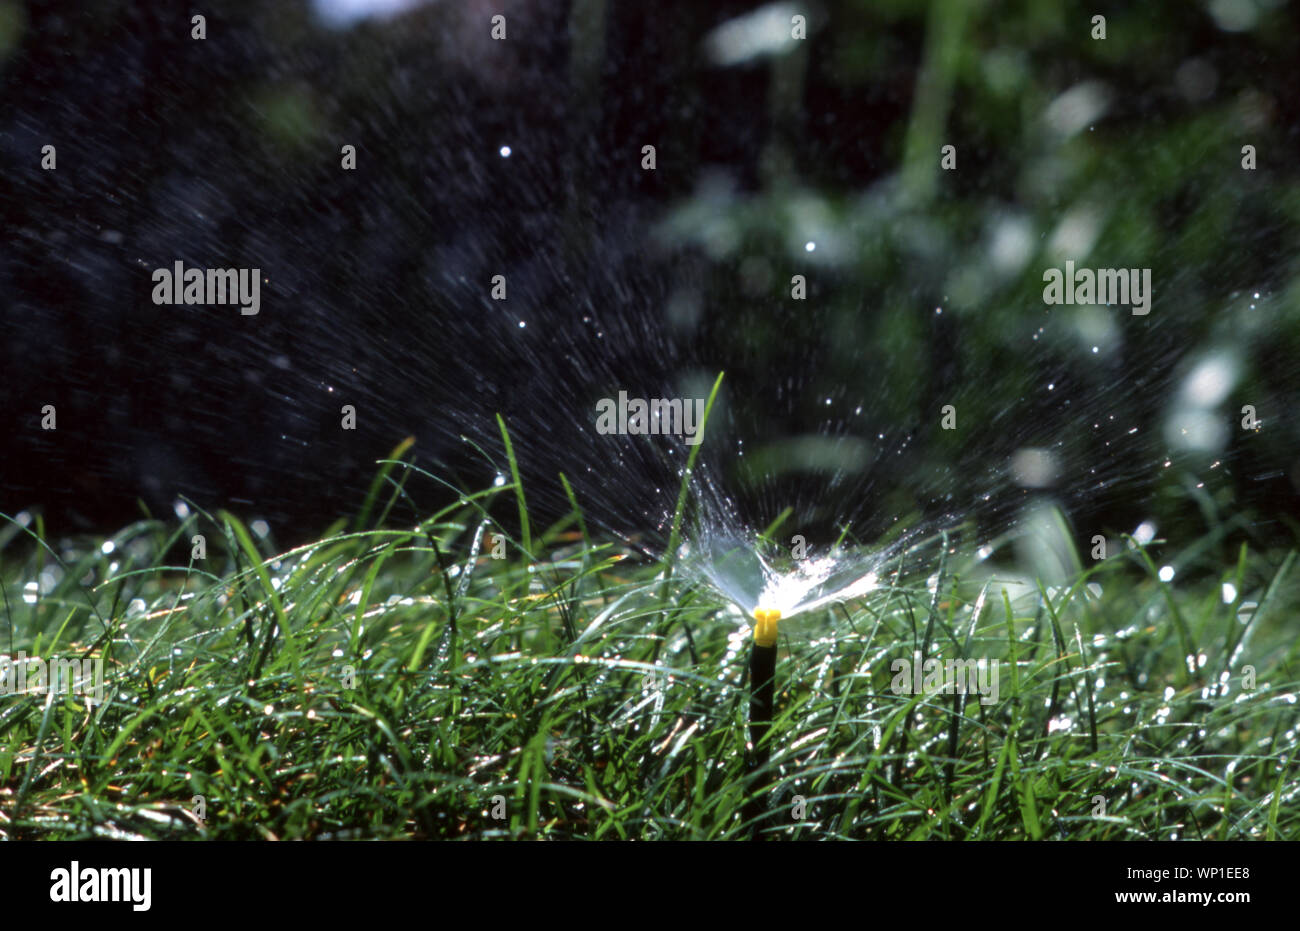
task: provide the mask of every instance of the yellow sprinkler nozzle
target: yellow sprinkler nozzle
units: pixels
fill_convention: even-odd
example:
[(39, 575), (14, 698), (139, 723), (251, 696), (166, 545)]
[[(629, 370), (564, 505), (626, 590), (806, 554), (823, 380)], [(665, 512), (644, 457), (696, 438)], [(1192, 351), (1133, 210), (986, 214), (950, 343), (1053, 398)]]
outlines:
[(777, 623), (781, 616), (781, 610), (758, 608), (753, 612), (756, 623), (754, 630), (754, 641), (757, 646), (766, 647), (772, 647), (776, 645), (777, 639)]

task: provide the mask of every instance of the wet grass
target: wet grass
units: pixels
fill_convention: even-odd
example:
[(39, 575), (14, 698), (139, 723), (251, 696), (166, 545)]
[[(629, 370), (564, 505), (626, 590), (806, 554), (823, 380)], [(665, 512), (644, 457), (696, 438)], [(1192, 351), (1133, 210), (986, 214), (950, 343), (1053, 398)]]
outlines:
[[(737, 612), (709, 592), (613, 545), (589, 542), (581, 515), (528, 537), (535, 559), (485, 515), (526, 503), (510, 482), (472, 497), (408, 530), (357, 529), (382, 518), (368, 499), (364, 518), (289, 553), (228, 515), (195, 512), (182, 522), (140, 521), (107, 540), (45, 540), (39, 521), (0, 524), (1, 650), (38, 657), (100, 657), (104, 674), (103, 702), (39, 692), (0, 695), (0, 838), (400, 838), (707, 839), (780, 838), (949, 839), (1260, 839), (1300, 837), (1295, 556), (1241, 549), (1228, 559), (1214, 540), (1182, 549), (1132, 543), (1067, 586), (1049, 590), (999, 573), (961, 544), (910, 551), (886, 567), (876, 593), (791, 625), (781, 645), (769, 764), (754, 772), (745, 766), (747, 630)], [(996, 700), (900, 687), (897, 661), (978, 658), (998, 672)], [(191, 551), (201, 533), (206, 558), (166, 562), (162, 554)], [(1158, 562), (1178, 567), (1174, 581), (1162, 581)]]

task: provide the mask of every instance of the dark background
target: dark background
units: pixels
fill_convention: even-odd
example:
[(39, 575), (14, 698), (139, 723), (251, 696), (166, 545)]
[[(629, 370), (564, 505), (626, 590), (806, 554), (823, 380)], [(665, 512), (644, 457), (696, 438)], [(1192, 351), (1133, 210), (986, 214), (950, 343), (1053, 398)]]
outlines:
[[(411, 434), (418, 463), (464, 489), (484, 488), (503, 464), (494, 414), (507, 418), (538, 517), (565, 510), (555, 473), (565, 471), (596, 524), (654, 538), (674, 497), (683, 448), (646, 438), (594, 436), (594, 401), (603, 396), (698, 396), (725, 369), (724, 397), (705, 449), (707, 491), (760, 525), (792, 503), (796, 527), (827, 535), (848, 520), (865, 536), (906, 515), (972, 514), (999, 528), (1030, 494), (1007, 464), (1024, 447), (1051, 449), (1059, 468), (1051, 493), (1081, 530), (1129, 531), (1151, 514), (1165, 527), (1196, 526), (1207, 509), (1249, 512), (1254, 535), (1289, 535), (1300, 486), (1297, 266), (1300, 20), (1294, 5), (1243, 0), (1238, 21), (1185, 2), (1139, 4), (831, 2), (808, 7), (810, 37), (791, 52), (725, 65), (709, 57), (709, 31), (754, 7), (736, 2), (436, 4), (331, 28), (306, 4), (0, 4), (0, 442), (0, 510), (41, 512), (52, 532), (109, 531), (147, 510), (168, 516), (178, 495), (268, 521), (282, 543), (306, 539), (357, 508), (381, 458)], [(1105, 307), (1104, 351), (1088, 351), (1099, 317), (1042, 304), (1042, 269), (1063, 266), (1050, 237), (1079, 212), (1097, 219), (1080, 267), (1152, 267), (1156, 298), (1149, 317)], [(260, 267), (262, 313), (244, 318), (236, 307), (154, 306), (150, 272), (180, 260), (190, 267)], [(1198, 358), (1220, 353), (1238, 361), (1229, 393), (1209, 412), (1226, 427), (1220, 441), (1190, 452), (1177, 444), (1178, 396)], [(1078, 87), (1105, 103), (1084, 128), (1062, 129), (1052, 107)], [(413, 481), (402, 521), (447, 498), (448, 489)], [(958, 146), (958, 171), (938, 172), (939, 145)], [(1241, 431), (1240, 405), (1256, 404), (1264, 429)], [(507, 14), (508, 41), (490, 41), (490, 16)], [(809, 300), (790, 300), (790, 275), (808, 276)], [(340, 430), (340, 405), (357, 406), (358, 431)], [(1257, 146), (1259, 170), (1240, 170), (1242, 144)], [(343, 144), (357, 146), (358, 171), (339, 169)], [(488, 299), (495, 274), (507, 276), (508, 302)], [(207, 15), (207, 40), (190, 39), (192, 13)], [(43, 404), (57, 406), (58, 430), (39, 429)], [(957, 408), (958, 430), (938, 429), (943, 404)], [(57, 146), (58, 170), (39, 169), (44, 144)], [(1107, 39), (1092, 40), (1090, 16), (1107, 15)], [(644, 144), (657, 146), (658, 170), (640, 169)]]

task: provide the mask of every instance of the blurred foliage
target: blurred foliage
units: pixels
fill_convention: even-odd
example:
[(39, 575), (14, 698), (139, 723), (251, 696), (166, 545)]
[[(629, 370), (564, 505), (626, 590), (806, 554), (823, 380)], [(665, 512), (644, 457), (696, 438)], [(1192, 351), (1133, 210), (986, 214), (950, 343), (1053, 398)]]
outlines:
[[(1187, 495), (1149, 495), (1209, 483), (1206, 495), (1219, 510), (1293, 511), (1297, 493), (1297, 226), (1295, 61), (1300, 60), (1296, 8), (1267, 0), (1109, 4), (826, 1), (808, 5), (809, 37), (729, 65), (709, 61), (711, 31), (754, 10), (748, 3), (632, 5), (536, 1), (511, 10), (509, 43), (490, 42), (485, 12), (436, 4), (330, 29), (306, 5), (217, 4), (208, 14), (209, 40), (190, 41), (188, 18), (136, 4), (0, 6), (3, 64), (0, 145), (12, 187), (0, 196), (0, 217), (19, 234), (0, 269), (7, 354), (5, 505), (56, 507), (64, 495), (86, 519), (110, 527), (142, 496), (156, 510), (180, 493), (266, 515), (301, 539), (354, 505), (380, 457), (406, 434), (451, 477), (474, 470), (460, 435), (494, 449), (496, 412), (515, 425), (526, 479), (563, 511), (555, 473), (593, 471), (588, 499), (628, 462), (580, 444), (591, 400), (625, 386), (707, 383), (726, 370), (725, 405), (706, 457), (774, 512), (793, 499), (807, 528), (982, 508), (999, 527), (1027, 495), (1007, 465), (1021, 448), (1050, 448), (1059, 469), (1054, 493), (1084, 529), (1130, 530), (1149, 513), (1173, 522), (1190, 513)], [(182, 320), (149, 305), (142, 271), (182, 258), (196, 265), (238, 264), (269, 269), (270, 310), (248, 327), (232, 327), (219, 313)], [(1081, 267), (1152, 268), (1155, 299), (1145, 318), (1120, 308), (1045, 306), (1042, 273), (1070, 259)], [(1176, 398), (1196, 360), (1209, 352), (1239, 360), (1230, 392), (1209, 412), (1224, 429), (1215, 449), (1179, 450)], [(79, 419), (81, 451), (32, 434), (29, 414), (52, 397)], [(656, 506), (606, 501), (605, 524), (638, 530)], [(366, 402), (359, 435), (339, 438), (338, 397)], [(33, 153), (51, 137), (61, 140), (58, 177), (39, 171)], [(483, 296), (498, 271), (512, 282), (505, 312)], [(356, 142), (362, 171), (340, 176), (337, 151)], [(1239, 429), (1241, 405), (1257, 406), (1263, 430)], [(659, 169), (640, 171), (641, 145), (657, 146)], [(794, 274), (807, 276), (808, 300), (790, 300)], [(943, 145), (956, 146), (957, 170), (940, 170)], [(940, 410), (955, 407), (957, 430), (940, 430)], [(1258, 169), (1240, 167), (1245, 144), (1258, 151)], [(763, 474), (737, 462), (741, 439)], [(1105, 39), (1093, 38), (1093, 15), (1106, 16)]]
[[(791, 348), (779, 334), (821, 328), (827, 358), (797, 402), (796, 423), (818, 423), (831, 411), (851, 422), (853, 405), (871, 399), (857, 431), (897, 448), (899, 434), (922, 436), (907, 452), (907, 479), (920, 506), (992, 489), (1012, 494), (990, 475), (1019, 447), (1047, 447), (1061, 468), (1059, 492), (1086, 521), (1127, 531), (1147, 512), (1172, 520), (1186, 513), (1183, 495), (1160, 506), (1146, 495), (1160, 480), (1178, 487), (1210, 479), (1225, 510), (1294, 511), (1300, 478), (1293, 400), (1297, 395), (1296, 220), (1300, 194), (1287, 140), (1296, 124), (1293, 59), (1297, 56), (1294, 7), (1263, 3), (1101, 5), (1084, 13), (1067, 4), (962, 4), (934, 2), (831, 6), (828, 26), (799, 57), (804, 103), (766, 144), (784, 147), (785, 174), (739, 196), (695, 228), (694, 245), (714, 246), (720, 266), (740, 258), (747, 277), (769, 282), (770, 320), (742, 330), (724, 313), (715, 332), (761, 359), (758, 367), (784, 372)], [(1042, 273), (1070, 259), (1079, 268), (1151, 268), (1155, 301), (1148, 316), (1132, 315), (1127, 307), (1045, 306)], [(1195, 360), (1208, 356), (1244, 362), (1210, 415), (1223, 427), (1221, 440), (1194, 447), (1178, 440), (1185, 411), (1174, 403)], [(712, 279), (708, 306), (735, 307), (735, 275), (726, 267)], [(787, 279), (792, 265), (813, 279), (809, 309), (792, 310)], [(1239, 429), (1241, 405), (1253, 404), (1268, 423), (1256, 432)], [(957, 430), (935, 430), (943, 403), (957, 408)], [(956, 147), (956, 171), (940, 170), (940, 148)], [(1094, 38), (1093, 14), (1105, 14), (1105, 39)], [(1257, 169), (1242, 168), (1246, 144), (1257, 152)], [(756, 253), (768, 264), (755, 275)]]

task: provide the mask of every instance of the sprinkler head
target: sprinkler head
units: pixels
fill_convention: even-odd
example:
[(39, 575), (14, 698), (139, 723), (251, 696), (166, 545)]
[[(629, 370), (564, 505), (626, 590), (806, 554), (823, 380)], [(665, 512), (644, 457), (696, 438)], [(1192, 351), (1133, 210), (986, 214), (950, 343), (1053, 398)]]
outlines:
[(754, 641), (757, 646), (764, 647), (774, 647), (777, 640), (777, 623), (781, 616), (780, 610), (773, 609), (755, 608), (754, 615), (756, 623), (754, 630)]

